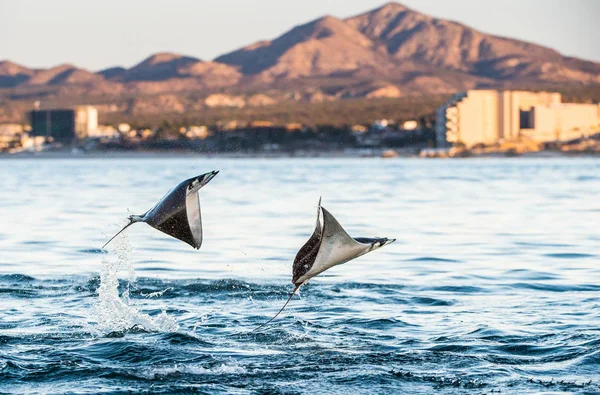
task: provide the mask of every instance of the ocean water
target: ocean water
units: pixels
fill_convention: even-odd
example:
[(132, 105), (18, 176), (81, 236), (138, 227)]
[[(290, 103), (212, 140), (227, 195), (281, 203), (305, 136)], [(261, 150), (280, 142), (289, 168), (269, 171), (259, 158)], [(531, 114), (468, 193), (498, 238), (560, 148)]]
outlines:
[[(600, 159), (409, 160), (351, 159), (222, 159), (187, 157), (181, 158), (83, 159), (0, 159), (0, 393), (90, 394), (131, 393), (231, 393), (235, 394), (358, 393), (515, 393), (600, 393)], [(281, 308), (291, 289), (291, 266), (296, 253), (313, 231), (319, 197), (352, 236), (397, 238), (395, 243), (331, 270), (312, 280), (274, 322), (259, 332), (250, 332)], [(200, 252), (143, 224), (135, 224), (104, 251), (98, 248), (125, 223), (128, 213), (142, 214), (180, 180), (215, 169), (221, 173), (200, 191), (205, 240)]]

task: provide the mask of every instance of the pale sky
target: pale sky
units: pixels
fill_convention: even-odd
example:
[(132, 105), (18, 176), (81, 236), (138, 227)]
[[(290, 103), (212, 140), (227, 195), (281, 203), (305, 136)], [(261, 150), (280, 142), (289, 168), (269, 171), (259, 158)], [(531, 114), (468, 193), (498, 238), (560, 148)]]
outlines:
[[(296, 25), (302, 24), (327, 14), (342, 18), (355, 15), (382, 5), (383, 1), (375, 0), (146, 0), (0, 0), (0, 60), (8, 59), (29, 67), (48, 67), (68, 62), (94, 71), (114, 66), (130, 67), (155, 52), (173, 52), (209, 60), (217, 56), (259, 40), (274, 38)], [(600, 62), (600, 0), (403, 0), (402, 4), (429, 15), (461, 22), (484, 32), (521, 39), (553, 48), (564, 54)]]

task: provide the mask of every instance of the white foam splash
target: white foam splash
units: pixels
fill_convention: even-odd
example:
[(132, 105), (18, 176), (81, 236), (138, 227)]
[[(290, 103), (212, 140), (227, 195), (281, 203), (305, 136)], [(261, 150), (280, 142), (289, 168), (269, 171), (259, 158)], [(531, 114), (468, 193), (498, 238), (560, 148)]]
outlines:
[(161, 297), (162, 297), (164, 293), (168, 291), (174, 289), (171, 287), (167, 287), (167, 288), (161, 291), (158, 291), (147, 294), (143, 294), (143, 292), (141, 295), (148, 299), (148, 298)]
[[(100, 285), (97, 291), (99, 298), (96, 305), (97, 323), (100, 330), (109, 332), (126, 330), (137, 326), (149, 331), (168, 332), (178, 331), (179, 326), (176, 320), (164, 311), (156, 317), (140, 312), (129, 300), (129, 287), (136, 279), (134, 267), (131, 260), (132, 248), (126, 236), (121, 234), (114, 242), (115, 247), (116, 259), (105, 256), (102, 260), (102, 268), (100, 276)], [(119, 284), (118, 275), (123, 271), (127, 273), (128, 286), (121, 296), (118, 289)]]
[(155, 379), (162, 376), (169, 376), (179, 374), (203, 375), (238, 374), (243, 374), (248, 373), (246, 369), (230, 361), (229, 363), (223, 364), (210, 368), (206, 368), (199, 366), (177, 364), (172, 366), (156, 368), (146, 368), (138, 369), (132, 374), (145, 379)]

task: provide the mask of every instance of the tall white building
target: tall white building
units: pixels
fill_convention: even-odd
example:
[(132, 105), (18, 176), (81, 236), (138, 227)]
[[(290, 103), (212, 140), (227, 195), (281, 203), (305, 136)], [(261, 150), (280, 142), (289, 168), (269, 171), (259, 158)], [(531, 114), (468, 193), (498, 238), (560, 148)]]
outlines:
[(492, 145), (502, 141), (512, 141), (523, 139), (536, 142), (565, 141), (600, 132), (600, 106), (585, 104), (562, 104), (560, 93), (517, 91), (472, 90), (456, 94), (436, 112), (436, 138), (439, 147), (462, 143), (468, 148), (478, 144)]
[(96, 131), (98, 127), (98, 113), (96, 108), (91, 106), (79, 106), (74, 109), (75, 115), (75, 133), (77, 138), (81, 139), (95, 135)]

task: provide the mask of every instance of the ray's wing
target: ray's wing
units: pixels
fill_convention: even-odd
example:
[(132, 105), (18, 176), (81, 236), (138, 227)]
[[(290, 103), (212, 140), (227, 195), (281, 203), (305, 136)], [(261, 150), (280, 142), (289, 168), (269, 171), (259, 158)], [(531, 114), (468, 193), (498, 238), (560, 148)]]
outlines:
[(201, 213), (199, 195), (197, 191), (196, 192), (190, 193), (186, 196), (186, 209), (187, 219), (193, 240), (194, 240), (194, 246), (197, 250), (202, 246), (203, 234), (201, 217)]
[(156, 229), (179, 240), (183, 241), (195, 248), (198, 248), (188, 222), (187, 212), (186, 191), (187, 187), (185, 183), (181, 183), (163, 198), (154, 208), (144, 215), (145, 222)]
[(189, 227), (185, 208), (168, 217), (162, 222), (152, 226), (162, 232), (186, 243), (197, 249), (194, 238)]
[(328, 239), (335, 238), (337, 242), (348, 246), (352, 246), (357, 244), (356, 240), (349, 235), (342, 226), (337, 220), (329, 211), (322, 207), (323, 214), (324, 232), (324, 239)]
[(331, 213), (322, 207), (323, 215), (323, 234), (319, 250), (313, 266), (313, 271), (314, 275), (321, 273), (331, 267), (347, 262), (368, 252), (368, 247), (358, 242), (349, 235)]
[(300, 249), (295, 258), (293, 265), (293, 277), (292, 281), (295, 285), (299, 278), (308, 272), (312, 268), (318, 253), (321, 243), (323, 231), (322, 220), (322, 213), (321, 200), (319, 200), (318, 212), (315, 230), (307, 242)]

